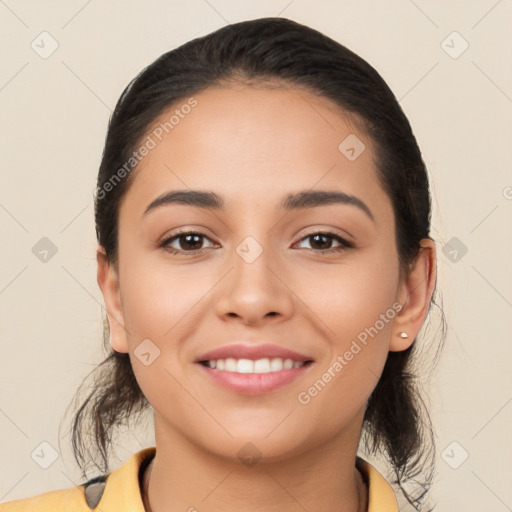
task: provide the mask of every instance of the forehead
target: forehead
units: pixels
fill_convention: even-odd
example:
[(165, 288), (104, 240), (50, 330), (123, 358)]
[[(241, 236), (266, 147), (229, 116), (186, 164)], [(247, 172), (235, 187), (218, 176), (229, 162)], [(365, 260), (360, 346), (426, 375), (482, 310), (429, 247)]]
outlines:
[(174, 189), (195, 189), (214, 190), (226, 199), (227, 206), (254, 204), (259, 207), (280, 203), (282, 197), (295, 190), (334, 188), (359, 197), (363, 196), (366, 203), (383, 202), (381, 215), (390, 214), (390, 204), (378, 181), (372, 144), (365, 132), (360, 130), (352, 117), (345, 114), (331, 101), (294, 87), (249, 87), (240, 84), (227, 87), (211, 87), (192, 96), (194, 107), (183, 107), (192, 104), (189, 97), (179, 101), (160, 115), (149, 129), (147, 136), (152, 140), (151, 149), (134, 170), (134, 179), (123, 201), (142, 213), (150, 201), (163, 192)]

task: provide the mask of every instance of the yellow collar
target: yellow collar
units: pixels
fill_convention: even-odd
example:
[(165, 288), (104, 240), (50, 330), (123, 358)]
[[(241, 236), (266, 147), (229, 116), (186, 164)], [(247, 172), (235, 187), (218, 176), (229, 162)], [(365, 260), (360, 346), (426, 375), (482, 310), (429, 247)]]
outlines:
[[(139, 483), (139, 471), (142, 464), (145, 460), (153, 457), (156, 452), (156, 446), (144, 449), (132, 455), (126, 463), (109, 475), (100, 501), (96, 507), (103, 512), (117, 512), (121, 510), (125, 512), (144, 512)], [(357, 460), (358, 466), (366, 477), (369, 490), (369, 501), (368, 512), (398, 512), (398, 505), (392, 488), (382, 475), (368, 462), (358, 456)]]
[[(156, 447), (152, 446), (135, 453), (120, 467), (109, 474), (92, 479), (88, 482), (73, 488), (50, 491), (36, 496), (2, 503), (0, 507), (1, 512), (54, 512), (64, 510), (71, 510), (75, 512), (90, 512), (94, 510), (100, 512), (145, 512), (141, 496), (139, 476), (142, 464), (147, 464), (156, 452)], [(356, 463), (369, 487), (369, 501), (368, 512), (398, 512), (398, 506), (392, 488), (380, 473), (371, 465), (363, 459), (358, 457)]]

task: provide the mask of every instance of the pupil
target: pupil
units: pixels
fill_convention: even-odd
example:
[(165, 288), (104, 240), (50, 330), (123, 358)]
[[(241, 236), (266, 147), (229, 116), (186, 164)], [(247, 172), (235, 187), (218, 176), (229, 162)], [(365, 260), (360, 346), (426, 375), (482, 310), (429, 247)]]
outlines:
[[(194, 244), (193, 242), (189, 243), (189, 240), (192, 238), (200, 239), (200, 237), (201, 236), (192, 234), (193, 235), (185, 235), (185, 241), (186, 239), (185, 245), (189, 246), (191, 245), (193, 246)], [(196, 245), (199, 243), (200, 246), (200, 242), (196, 241)], [(191, 247), (194, 249), (197, 247), (193, 247)]]
[[(324, 240), (330, 237), (320, 234), (316, 234), (318, 235), (313, 235), (315, 242), (315, 244), (318, 238), (323, 238)], [(325, 245), (327, 245), (327, 247), (321, 247), (324, 248), (329, 248), (329, 243), (325, 243), (327, 244), (322, 244)]]

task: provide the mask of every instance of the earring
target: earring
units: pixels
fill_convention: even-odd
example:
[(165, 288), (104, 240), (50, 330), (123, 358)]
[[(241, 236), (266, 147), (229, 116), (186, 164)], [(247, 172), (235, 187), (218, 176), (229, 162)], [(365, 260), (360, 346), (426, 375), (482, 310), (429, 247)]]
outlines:
[(401, 338), (405, 339), (409, 337), (407, 333), (405, 332), (400, 332), (399, 335)]

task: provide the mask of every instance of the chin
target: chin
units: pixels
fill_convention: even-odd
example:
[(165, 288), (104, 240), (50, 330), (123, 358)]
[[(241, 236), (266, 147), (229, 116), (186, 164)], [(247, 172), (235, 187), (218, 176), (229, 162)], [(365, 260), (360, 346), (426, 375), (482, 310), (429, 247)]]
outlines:
[(235, 437), (226, 442), (222, 446), (216, 445), (203, 447), (213, 455), (235, 463), (251, 468), (257, 464), (261, 466), (262, 464), (283, 462), (304, 451), (306, 446), (302, 440), (293, 440), (288, 437), (285, 443), (283, 438), (277, 438), (272, 441), (263, 437), (258, 438), (245, 435), (246, 436)]

